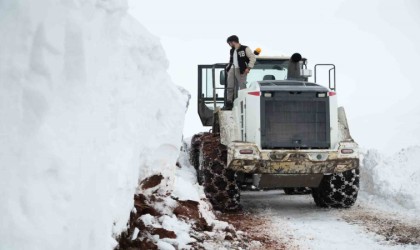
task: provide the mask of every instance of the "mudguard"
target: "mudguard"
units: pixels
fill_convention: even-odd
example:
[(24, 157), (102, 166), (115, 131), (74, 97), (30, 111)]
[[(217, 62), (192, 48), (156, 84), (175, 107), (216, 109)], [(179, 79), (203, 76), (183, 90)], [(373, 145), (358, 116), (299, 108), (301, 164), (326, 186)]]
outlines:
[(339, 140), (341, 142), (345, 141), (346, 142), (354, 142), (353, 138), (351, 137), (345, 111), (344, 107), (339, 107), (338, 110), (338, 116)]
[(224, 111), (220, 110), (216, 113), (218, 116), (219, 120), (220, 132), (221, 144), (228, 146), (231, 142), (240, 140), (240, 135), (239, 130), (236, 123), (233, 111)]

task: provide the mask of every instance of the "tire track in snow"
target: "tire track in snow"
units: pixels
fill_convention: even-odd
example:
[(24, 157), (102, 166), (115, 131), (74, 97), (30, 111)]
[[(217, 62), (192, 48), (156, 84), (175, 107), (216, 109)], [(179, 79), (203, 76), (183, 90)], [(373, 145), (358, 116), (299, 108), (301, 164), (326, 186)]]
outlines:
[(384, 237), (384, 240), (397, 244), (411, 245), (416, 245), (420, 249), (420, 221), (417, 220), (413, 221), (407, 221), (407, 219), (401, 218), (397, 215), (382, 211), (373, 210), (363, 207), (358, 207), (353, 210), (342, 211), (342, 215), (343, 219), (350, 223), (362, 226), (366, 230), (375, 233)]
[[(300, 249), (299, 245), (296, 242), (293, 237), (293, 235), (285, 233), (281, 235), (277, 234), (272, 231), (273, 226), (270, 219), (263, 214), (259, 214), (251, 212), (245, 212), (233, 213), (223, 213), (219, 214), (219, 219), (227, 221), (233, 225), (235, 229), (241, 232), (245, 232), (248, 238), (259, 243), (259, 247), (255, 247), (255, 246), (247, 248), (253, 250), (296, 250)], [(288, 230), (283, 230), (285, 232)], [(283, 226), (286, 228), (286, 225)]]
[(299, 242), (299, 249), (419, 249), (419, 245), (397, 245), (393, 242), (387, 241), (385, 237), (372, 230), (367, 230), (359, 224), (363, 224), (363, 220), (370, 220), (374, 228), (375, 222), (374, 216), (370, 218), (362, 214), (357, 202), (356, 206), (350, 209), (344, 209), (338, 210), (317, 208), (314, 203), (310, 195), (292, 196), (286, 195), (281, 191), (267, 191), (263, 192), (242, 192), (241, 203), (244, 207), (245, 211), (262, 216), (268, 220), (271, 227), (270, 231), (273, 237), (283, 237), (290, 234), (294, 240)]

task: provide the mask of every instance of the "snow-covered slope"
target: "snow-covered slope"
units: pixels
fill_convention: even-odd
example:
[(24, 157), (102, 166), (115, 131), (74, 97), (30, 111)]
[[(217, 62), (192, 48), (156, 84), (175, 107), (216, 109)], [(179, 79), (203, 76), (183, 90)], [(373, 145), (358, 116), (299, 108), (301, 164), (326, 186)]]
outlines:
[(110, 249), (116, 244), (111, 235), (118, 233), (124, 228), (133, 204), (133, 195), (139, 179), (147, 175), (159, 172), (167, 176), (173, 175), (176, 160), (178, 156), (187, 98), (171, 81), (166, 71), (168, 63), (159, 41), (126, 13), (126, 0), (80, 0), (66, 1), (44, 0), (0, 0), (0, 195), (2, 199), (0, 207), (0, 249)]
[(391, 208), (394, 207), (396, 211), (415, 214), (420, 213), (420, 146), (414, 146), (402, 150), (394, 155), (389, 157), (385, 156), (374, 150), (369, 150), (364, 156), (363, 165), (361, 168), (361, 178), (362, 182), (361, 189), (362, 198), (376, 204), (376, 206), (382, 206), (378, 202)]

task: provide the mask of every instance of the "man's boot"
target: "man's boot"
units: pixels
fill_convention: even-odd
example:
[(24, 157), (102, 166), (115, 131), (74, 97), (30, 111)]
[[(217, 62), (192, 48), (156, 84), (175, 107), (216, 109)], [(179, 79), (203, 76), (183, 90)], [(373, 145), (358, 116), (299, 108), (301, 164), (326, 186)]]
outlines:
[(233, 106), (233, 103), (228, 101), (229, 102), (226, 102), (225, 106), (221, 109), (223, 110), (232, 110)]

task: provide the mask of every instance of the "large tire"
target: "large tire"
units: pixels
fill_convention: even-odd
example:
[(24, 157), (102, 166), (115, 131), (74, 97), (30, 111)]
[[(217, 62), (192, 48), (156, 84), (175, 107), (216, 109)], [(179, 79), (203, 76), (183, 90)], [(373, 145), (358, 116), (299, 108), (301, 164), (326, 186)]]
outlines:
[(194, 166), (195, 169), (198, 170), (199, 164), (199, 153), (202, 140), (203, 136), (210, 134), (209, 132), (204, 132), (202, 133), (196, 134), (192, 137), (189, 152), (189, 160), (191, 165)]
[(318, 188), (312, 188), (312, 195), (317, 206), (327, 208), (331, 207), (336, 208), (348, 208), (354, 205), (356, 201), (358, 193), (359, 187), (359, 169), (348, 170), (342, 173), (338, 173), (330, 175), (325, 175), (322, 180)]
[(283, 188), (284, 191), (286, 195), (304, 195), (309, 194), (311, 193), (311, 189), (306, 187), (300, 187), (298, 188)]
[(236, 180), (235, 172), (226, 168), (227, 160), (227, 148), (220, 143), (220, 138), (218, 134), (203, 135), (200, 150), (200, 164), (198, 172), (199, 180), (202, 173), (202, 183), (204, 187), (205, 194), (212, 204), (214, 209), (222, 211), (235, 211), (240, 210), (240, 192)]

